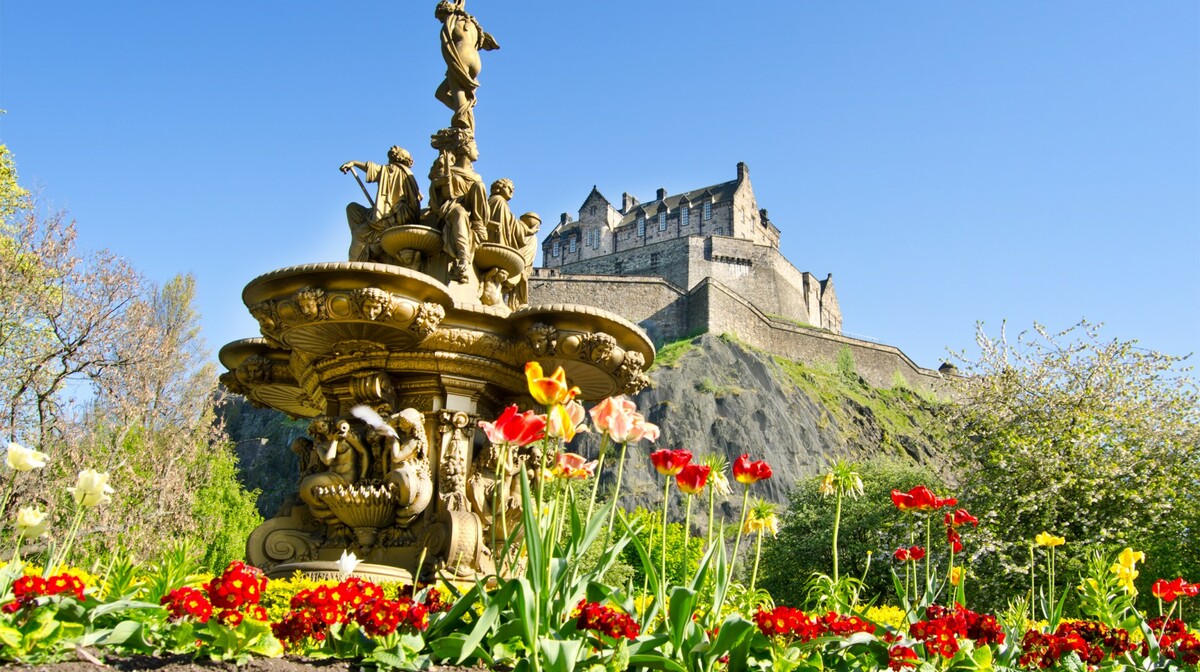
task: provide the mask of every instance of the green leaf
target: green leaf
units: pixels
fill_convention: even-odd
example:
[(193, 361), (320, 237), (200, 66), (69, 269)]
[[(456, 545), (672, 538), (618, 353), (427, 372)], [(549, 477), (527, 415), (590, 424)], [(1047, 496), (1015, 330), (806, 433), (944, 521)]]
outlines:
[(545, 638), (539, 638), (538, 645), (543, 657), (543, 669), (549, 672), (574, 672), (575, 666), (584, 642), (580, 640), (557, 640)]
[(660, 654), (635, 654), (630, 656), (629, 661), (629, 665), (630, 669), (635, 669), (641, 667), (669, 672), (689, 672), (686, 668), (678, 663)]

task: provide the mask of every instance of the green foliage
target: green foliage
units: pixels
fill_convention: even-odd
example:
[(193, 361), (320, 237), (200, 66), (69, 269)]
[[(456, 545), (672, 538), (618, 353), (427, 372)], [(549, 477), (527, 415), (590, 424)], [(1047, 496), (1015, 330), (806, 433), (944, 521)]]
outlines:
[(1029, 543), (1038, 532), (1047, 531), (1066, 538), (1066, 545), (1058, 549), (1058, 575), (1066, 578), (1080, 574), (1090, 553), (1131, 546), (1148, 554), (1138, 585), (1144, 594), (1155, 577), (1200, 576), (1200, 548), (1195, 481), (1200, 465), (1200, 395), (1179, 358), (1145, 350), (1130, 341), (1102, 339), (1097, 326), (1083, 322), (1058, 334), (1037, 325), (1010, 344), (1003, 333), (993, 340), (980, 328), (977, 337), (981, 353), (977, 361), (968, 361), (960, 400), (949, 419), (950, 432), (959, 439), (955, 447), (958, 471), (966, 479), (959, 499), (980, 518), (979, 539), (972, 554), (973, 574), (988, 578), (975, 587), (985, 605), (998, 606), (1011, 595), (1028, 587)]
[(17, 172), (13, 158), (6, 144), (0, 143), (0, 222), (7, 224), (9, 219), (19, 210), (27, 206), (29, 193), (18, 184)]
[[(930, 470), (910, 461), (880, 456), (862, 463), (857, 471), (863, 482), (863, 496), (843, 499), (839, 538), (842, 576), (863, 579), (866, 573), (861, 599), (868, 601), (877, 596), (892, 596), (891, 554), (900, 544), (909, 545), (910, 522), (898, 514), (890, 498), (891, 489), (907, 490), (920, 484), (939, 490), (939, 478)], [(821, 494), (821, 478), (798, 483), (784, 516), (778, 537), (765, 539), (759, 582), (772, 596), (776, 603), (799, 607), (809, 601), (809, 579), (815, 573), (833, 575), (830, 536), (835, 517), (834, 500)]]
[[(694, 574), (704, 553), (704, 538), (691, 535), (688, 545), (688, 553), (684, 554), (684, 528), (681, 523), (667, 522), (667, 550), (666, 557), (667, 575), (672, 583), (680, 583)], [(662, 557), (662, 534), (661, 511), (653, 512), (639, 507), (630, 515), (630, 519), (640, 521), (641, 526), (637, 536), (645, 546), (654, 563), (654, 567), (659, 567)], [(632, 546), (627, 546), (621, 558), (632, 570), (631, 575), (632, 585), (635, 591), (640, 591), (645, 579), (645, 573), (636, 551)]]
[(836, 367), (839, 374), (848, 381), (854, 381), (858, 379), (857, 367), (851, 350), (848, 345), (844, 345), (838, 352), (836, 360)]
[(197, 537), (206, 548), (202, 562), (211, 569), (223, 568), (232, 561), (244, 557), (248, 535), (263, 521), (256, 507), (257, 491), (246, 491), (237, 478), (237, 461), (228, 444), (218, 444), (196, 453), (196, 472), (207, 474), (208, 481), (195, 492), (192, 508), (192, 516), (197, 526)]

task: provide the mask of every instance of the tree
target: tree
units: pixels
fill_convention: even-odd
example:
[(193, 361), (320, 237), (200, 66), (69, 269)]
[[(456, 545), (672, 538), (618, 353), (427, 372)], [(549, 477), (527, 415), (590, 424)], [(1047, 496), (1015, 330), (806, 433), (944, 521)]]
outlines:
[(1118, 549), (1128, 546), (1147, 551), (1148, 561), (1141, 575), (1146, 585), (1157, 576), (1200, 579), (1200, 556), (1197, 538), (1196, 476), (1200, 461), (1200, 396), (1181, 358), (1142, 349), (1133, 341), (1101, 339), (1099, 326), (1085, 321), (1057, 334), (1039, 325), (1010, 342), (1003, 329), (996, 339), (977, 329), (980, 357), (972, 361), (963, 357), (964, 384), (950, 421), (965, 505), (980, 518), (979, 544), (968, 551), (983, 599), (994, 607), (1027, 589), (1031, 540), (1042, 530), (1067, 538), (1067, 545), (1060, 549), (1059, 576), (1074, 576), (1091, 549)]
[(163, 538), (194, 539), (206, 547), (220, 549), (209, 558), (226, 560), (257, 520), (252, 497), (236, 481), (236, 460), (224, 431), (214, 420), (216, 373), (205, 352), (194, 307), (195, 281), (189, 276), (178, 276), (160, 287), (145, 279), (123, 260), (106, 251), (87, 252), (76, 249), (74, 225), (58, 213), (45, 215), (19, 186), (7, 149), (0, 145), (0, 335), (0, 431), (5, 439), (37, 447), (51, 456), (49, 467), (21, 481), (8, 511), (0, 511), (1, 522), (18, 506), (34, 503), (61, 513), (68, 503), (65, 490), (84, 466), (109, 472), (117, 495), (88, 522), (95, 524), (76, 547), (84, 553), (120, 548), (147, 557), (161, 550)]

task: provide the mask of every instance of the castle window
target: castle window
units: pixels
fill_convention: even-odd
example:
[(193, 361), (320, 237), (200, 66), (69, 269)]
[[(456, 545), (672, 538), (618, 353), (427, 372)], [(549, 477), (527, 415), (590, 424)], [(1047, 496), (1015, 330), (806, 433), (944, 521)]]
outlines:
[(682, 205), (680, 210), (681, 226), (685, 227), (689, 225), (689, 221), (690, 217), (689, 214), (690, 208), (686, 205)]
[(639, 215), (637, 219), (637, 234), (640, 238), (645, 236), (645, 219), (644, 215)]
[(594, 230), (594, 234), (593, 249), (599, 249), (601, 241), (601, 231), (599, 229)]
[(552, 247), (552, 256), (556, 257), (560, 256), (560, 241), (554, 240)]
[(569, 253), (573, 254), (577, 252), (577, 246), (578, 236), (571, 236), (568, 240), (569, 249)]
[(597, 209), (596, 205), (592, 205), (591, 207), (590, 205), (590, 214), (592, 215), (596, 215)]
[(650, 263), (651, 267), (655, 267), (659, 266), (660, 260), (660, 253), (654, 252), (656, 253), (651, 253), (650, 258)]
[(703, 220), (707, 221), (712, 219), (712, 204), (708, 202), (703, 204)]
[(667, 214), (665, 209), (661, 209), (658, 213), (658, 225), (659, 231), (665, 231), (667, 228)]
[(615, 274), (619, 275), (623, 273), (623, 261), (617, 260), (615, 264), (614, 270)]

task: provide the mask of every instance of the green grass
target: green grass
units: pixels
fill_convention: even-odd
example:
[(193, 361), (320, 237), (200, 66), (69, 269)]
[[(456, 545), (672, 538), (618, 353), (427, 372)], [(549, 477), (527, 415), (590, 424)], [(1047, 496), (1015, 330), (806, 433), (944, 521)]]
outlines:
[(700, 334), (695, 334), (679, 340), (663, 345), (657, 352), (651, 369), (658, 368), (674, 368), (687, 353), (694, 350)]

